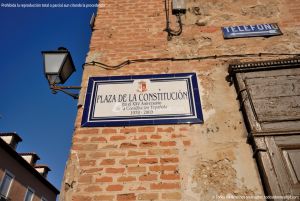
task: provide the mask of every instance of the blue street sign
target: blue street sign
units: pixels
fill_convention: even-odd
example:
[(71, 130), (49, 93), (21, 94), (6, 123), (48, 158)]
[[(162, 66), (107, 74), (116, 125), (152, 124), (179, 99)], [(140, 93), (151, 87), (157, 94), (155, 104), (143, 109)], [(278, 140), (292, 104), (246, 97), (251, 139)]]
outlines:
[(259, 37), (266, 36), (271, 36), (282, 35), (282, 33), (279, 27), (276, 23), (273, 23), (269, 24), (264, 24), (250, 25), (230, 26), (226, 27), (222, 27), (222, 29), (223, 35), (225, 39), (235, 38), (250, 37), (256, 37), (261, 36)]

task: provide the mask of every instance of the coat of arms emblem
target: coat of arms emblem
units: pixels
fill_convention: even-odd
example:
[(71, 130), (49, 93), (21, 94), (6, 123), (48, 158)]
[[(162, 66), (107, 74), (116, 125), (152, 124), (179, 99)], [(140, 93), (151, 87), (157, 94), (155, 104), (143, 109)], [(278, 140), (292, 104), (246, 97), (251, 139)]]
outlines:
[(141, 81), (137, 83), (139, 84), (138, 87), (138, 91), (141, 92), (145, 92), (149, 89), (147, 89), (147, 83), (145, 81)]

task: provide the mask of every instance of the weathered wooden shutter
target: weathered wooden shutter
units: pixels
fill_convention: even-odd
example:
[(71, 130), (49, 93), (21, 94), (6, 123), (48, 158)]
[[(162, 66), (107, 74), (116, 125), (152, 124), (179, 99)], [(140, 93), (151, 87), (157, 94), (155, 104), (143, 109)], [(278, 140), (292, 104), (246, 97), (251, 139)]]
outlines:
[[(254, 154), (258, 163), (265, 189), (268, 195), (279, 196), (300, 196), (300, 58), (294, 58), (281, 60), (234, 64), (229, 66), (229, 73), (233, 80), (235, 85), (246, 125), (249, 133), (249, 138), (254, 149)], [(295, 197), (294, 200), (298, 200), (300, 197)], [(280, 199), (285, 201), (285, 198)]]

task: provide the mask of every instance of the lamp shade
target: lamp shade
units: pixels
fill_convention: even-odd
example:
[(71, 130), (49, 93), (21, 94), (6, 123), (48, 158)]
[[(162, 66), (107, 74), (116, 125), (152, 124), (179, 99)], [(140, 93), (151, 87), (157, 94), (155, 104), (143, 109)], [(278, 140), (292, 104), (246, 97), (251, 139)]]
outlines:
[(42, 51), (44, 62), (44, 72), (49, 84), (53, 85), (58, 84), (64, 84), (65, 82), (75, 70), (75, 67), (71, 56), (69, 51), (67, 49), (63, 48), (59, 48), (58, 50), (54, 51)]

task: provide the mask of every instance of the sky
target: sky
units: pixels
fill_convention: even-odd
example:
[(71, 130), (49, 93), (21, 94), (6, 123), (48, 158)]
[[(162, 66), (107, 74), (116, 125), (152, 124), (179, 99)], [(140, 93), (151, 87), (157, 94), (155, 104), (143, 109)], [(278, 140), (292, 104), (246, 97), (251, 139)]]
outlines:
[[(85, 8), (50, 8), (61, 2), (70, 6), (72, 3), (97, 4), (97, 0), (28, 0), (0, 0), (0, 132), (16, 132), (24, 140), (18, 145), (17, 152), (36, 152), (41, 159), (36, 163), (41, 164), (47, 164), (52, 171), (48, 173), (48, 179), (56, 188), (60, 189), (66, 163), (69, 154), (77, 109), (77, 101), (70, 97), (62, 93), (52, 94), (50, 90), (46, 79), (43, 72), (43, 60), (41, 51), (54, 50), (61, 46), (66, 47), (70, 51), (76, 68), (76, 72), (67, 81), (64, 85), (67, 86), (71, 85), (80, 86), (82, 73), (81, 65), (85, 62), (85, 58), (88, 52), (91, 34), (91, 30), (89, 24), (92, 13), (97, 11), (97, 7)], [(30, 3), (39, 7), (31, 8), (23, 6)], [(49, 4), (49, 7), (41, 8), (38, 4)], [(6, 3), (10, 3), (12, 7), (4, 7)], [(20, 7), (15, 7), (18, 3)]]

